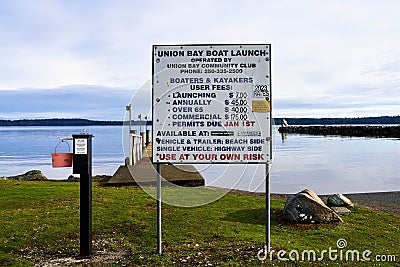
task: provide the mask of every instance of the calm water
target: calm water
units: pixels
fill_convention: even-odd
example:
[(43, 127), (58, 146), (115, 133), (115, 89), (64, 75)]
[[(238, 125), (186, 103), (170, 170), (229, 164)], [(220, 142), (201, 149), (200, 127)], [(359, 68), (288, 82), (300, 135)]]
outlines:
[[(311, 188), (320, 194), (325, 193), (336, 193), (392, 191), (400, 191), (400, 139), (330, 137), (299, 135), (287, 135), (284, 139), (275, 129), (274, 136), (274, 158), (273, 163), (270, 167), (271, 192), (284, 193), (294, 193), (306, 188)], [(33, 169), (40, 169), (50, 179), (66, 179), (72, 172), (72, 168), (59, 168), (55, 169), (51, 167), (51, 154), (58, 143), (58, 137), (68, 137), (83, 132), (83, 127), (0, 127), (0, 176), (8, 176), (20, 174)], [(205, 178), (208, 185), (263, 192), (265, 187), (264, 181), (266, 169), (266, 165), (196, 165)], [(112, 175), (120, 165), (124, 164), (124, 152), (122, 138), (122, 126), (93, 126), (87, 128), (88, 132), (94, 134), (93, 145), (93, 173)], [(63, 143), (57, 151), (68, 151), (68, 147)]]
[[(96, 137), (93, 138), (93, 174), (113, 174), (119, 165), (124, 164), (124, 156), (122, 146), (122, 127), (118, 126), (107, 126), (99, 127), (91, 126), (87, 127), (78, 126), (74, 127), (0, 127), (0, 176), (8, 176), (20, 174), (33, 169), (41, 169), (45, 176), (51, 179), (66, 179), (72, 172), (72, 168), (52, 168), (51, 163), (51, 155), (54, 151), (56, 146), (59, 142), (58, 137), (72, 137), (72, 134), (78, 134), (83, 132), (85, 128)], [(68, 152), (68, 146), (61, 143), (56, 152)], [(68, 141), (71, 147), (72, 153), (72, 142)]]

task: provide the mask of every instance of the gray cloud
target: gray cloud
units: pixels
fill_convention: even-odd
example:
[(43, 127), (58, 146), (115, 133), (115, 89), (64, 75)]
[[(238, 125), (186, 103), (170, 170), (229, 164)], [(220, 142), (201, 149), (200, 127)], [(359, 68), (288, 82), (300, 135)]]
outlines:
[(135, 91), (125, 89), (83, 85), (75, 85), (73, 86), (67, 86), (51, 89), (0, 90), (0, 118), (36, 118), (40, 117), (53, 118), (83, 118), (103, 120), (122, 120), (125, 114), (125, 107), (129, 102)]
[[(324, 112), (331, 113), (333, 109), (348, 116), (358, 116), (361, 108), (364, 115), (369, 111), (378, 115), (394, 115), (400, 113), (400, 107), (396, 107), (400, 93), (399, 47), (400, 37), (398, 32), (400, 4), (397, 0), (323, 2), (315, 0), (296, 1), (251, 1), (244, 3), (240, 1), (165, 1), (84, 1), (46, 0), (38, 1), (0, 1), (0, 74), (0, 90), (7, 90), (16, 97), (7, 96), (14, 101), (27, 88), (56, 88), (56, 92), (65, 85), (78, 84), (91, 84), (112, 92), (117, 88), (139, 88), (151, 76), (151, 44), (170, 43), (272, 43), (272, 66), (275, 114), (291, 113), (298, 117), (304, 114), (317, 116)], [(93, 117), (96, 105), (87, 103), (91, 100), (82, 96), (85, 100)], [(6, 104), (7, 110), (18, 116), (19, 110)], [(144, 102), (139, 101), (136, 106), (145, 111)], [(20, 97), (19, 101), (30, 107), (28, 103)], [(74, 108), (68, 108), (63, 112), (72, 112)], [(6, 113), (6, 107), (1, 107), (2, 114)], [(104, 110), (98, 110), (97, 114), (103, 114)], [(31, 108), (41, 107), (42, 103)], [(43, 107), (42, 114), (47, 114)]]

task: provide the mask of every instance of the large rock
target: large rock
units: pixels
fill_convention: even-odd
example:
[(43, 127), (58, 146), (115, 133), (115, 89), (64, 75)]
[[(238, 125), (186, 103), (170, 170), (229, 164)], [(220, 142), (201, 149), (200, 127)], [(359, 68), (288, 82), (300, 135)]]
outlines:
[(351, 212), (348, 208), (344, 207), (331, 207), (332, 210), (339, 215), (350, 215), (351, 213)]
[(68, 182), (79, 182), (80, 180), (80, 178), (73, 175), (69, 175), (67, 179)]
[(354, 207), (354, 205), (351, 200), (346, 197), (342, 194), (338, 193), (339, 194), (332, 195), (328, 197), (327, 201), (327, 205), (330, 207)]
[(293, 196), (288, 196), (283, 212), (283, 219), (291, 222), (298, 223), (321, 223), (338, 222), (342, 222), (342, 220), (338, 214), (337, 214), (327, 206), (324, 203), (317, 195), (315, 192), (309, 189), (306, 189)]
[(20, 180), (33, 181), (37, 181), (48, 180), (43, 174), (40, 170), (32, 170), (25, 173), (20, 175), (7, 177), (7, 179), (14, 180)]

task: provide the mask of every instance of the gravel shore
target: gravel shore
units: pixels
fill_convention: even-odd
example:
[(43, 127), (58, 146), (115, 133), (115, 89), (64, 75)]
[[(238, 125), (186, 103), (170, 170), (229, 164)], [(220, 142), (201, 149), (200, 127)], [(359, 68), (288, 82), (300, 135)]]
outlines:
[[(347, 197), (356, 205), (357, 205), (373, 209), (376, 209), (390, 213), (400, 215), (400, 191), (395, 191), (393, 192), (385, 192), (363, 193), (357, 193), (343, 194)], [(244, 195), (265, 197), (265, 193), (258, 193), (250, 192), (239, 190), (232, 190), (231, 193), (240, 195)], [(271, 197), (286, 199), (290, 194), (273, 194), (272, 192)], [(318, 195), (325, 201), (328, 195)]]
[(376, 209), (382, 210), (387, 212), (395, 214), (400, 215), (400, 192), (381, 192), (377, 193), (366, 193), (350, 194), (346, 194), (347, 197), (352, 200), (353, 203), (366, 207)]

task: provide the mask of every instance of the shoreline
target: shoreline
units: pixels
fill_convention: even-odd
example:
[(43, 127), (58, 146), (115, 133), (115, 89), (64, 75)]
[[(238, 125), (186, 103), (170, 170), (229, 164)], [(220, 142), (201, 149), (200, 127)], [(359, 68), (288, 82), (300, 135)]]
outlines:
[(385, 138), (400, 138), (400, 125), (381, 126), (383, 125), (376, 126), (366, 125), (350, 125), (332, 126), (328, 125), (318, 126), (283, 126), (283, 125), (278, 128), (278, 132), (282, 134), (303, 134), (312, 135), (335, 136), (360, 137)]
[[(351, 193), (342, 193), (347, 197), (356, 205), (362, 206), (367, 208), (380, 210), (386, 212), (400, 216), (400, 191), (386, 191), (384, 192), (373, 192)], [(226, 188), (211, 186), (206, 186), (204, 187), (219, 191), (230, 191), (227, 193), (244, 196), (265, 197), (265, 193), (261, 192), (252, 192), (243, 190)], [(270, 194), (272, 198), (276, 198), (285, 199), (289, 196), (298, 193), (296, 192), (290, 194), (282, 193), (272, 193)], [(35, 181), (66, 182), (76, 182), (79, 180), (73, 179), (70, 180), (66, 179), (59, 180), (57, 179), (45, 179), (43, 180), (32, 180)], [(93, 177), (95, 181), (103, 182), (105, 179), (109, 179), (112, 176), (106, 175), (95, 175)], [(13, 179), (9, 179), (14, 176), (5, 177), (7, 176), (0, 176), (0, 179), (5, 180), (20, 181), (24, 180)], [(333, 194), (320, 194), (319, 196), (325, 201), (328, 196)]]
[[(400, 191), (391, 191), (387, 192), (380, 192), (358, 193), (350, 193), (342, 194), (347, 197), (356, 205), (372, 209), (380, 210), (389, 213), (400, 216)], [(233, 189), (228, 192), (231, 194), (246, 196), (265, 197), (265, 193), (250, 192), (242, 190)], [(271, 198), (287, 199), (288, 196), (296, 194), (298, 192), (291, 194), (287, 194), (271, 193)], [(326, 200), (329, 194), (320, 194), (319, 197), (326, 202)], [(216, 187), (209, 187), (217, 190), (219, 189)]]
[[(244, 195), (261, 197), (265, 197), (265, 192), (258, 192), (248, 191), (240, 189), (233, 189), (222, 187), (213, 186), (209, 186), (205, 185), (205, 187), (217, 190), (225, 191), (228, 190), (232, 193), (240, 195)], [(318, 196), (326, 197), (333, 194), (337, 193), (341, 193), (344, 195), (368, 195), (381, 194), (396, 193), (400, 193), (400, 191), (371, 191), (369, 192), (353, 192), (347, 193), (337, 192), (329, 194), (318, 194)], [(271, 196), (278, 198), (285, 198), (291, 195), (294, 195), (299, 192), (288, 193), (270, 192)], [(42, 181), (59, 182), (77, 182), (80, 180), (68, 180), (68, 178), (63, 178), (57, 179), (48, 178)], [(97, 174), (92, 176), (92, 180), (94, 181), (113, 177), (109, 174)], [(0, 179), (18, 181), (13, 179), (9, 179), (9, 177), (15, 177), (13, 176), (4, 176), (0, 175)], [(74, 176), (74, 178), (79, 178)]]

